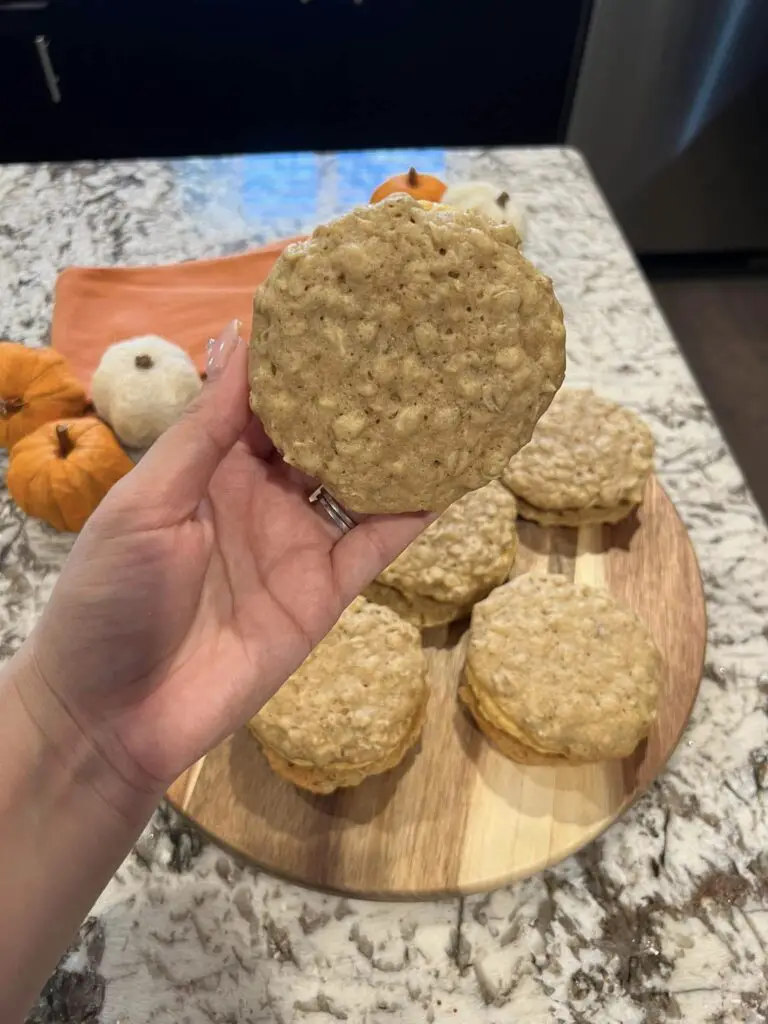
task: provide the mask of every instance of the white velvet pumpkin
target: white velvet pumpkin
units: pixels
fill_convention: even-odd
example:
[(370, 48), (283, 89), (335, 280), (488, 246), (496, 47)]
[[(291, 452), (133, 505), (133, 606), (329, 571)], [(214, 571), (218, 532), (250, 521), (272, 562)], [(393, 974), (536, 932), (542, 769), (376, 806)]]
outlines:
[(188, 405), (200, 393), (202, 382), (195, 364), (181, 348), (158, 336), (148, 335), (114, 344), (106, 350), (92, 380), (91, 397), (98, 414), (109, 423), (120, 441), (129, 448), (147, 448), (167, 429), (178, 420)]
[(496, 223), (512, 223), (524, 243), (526, 239), (526, 219), (522, 208), (512, 199), (507, 191), (492, 183), (484, 181), (468, 181), (463, 183), (449, 184), (442, 198), (441, 203), (463, 210), (472, 210), (484, 215)]

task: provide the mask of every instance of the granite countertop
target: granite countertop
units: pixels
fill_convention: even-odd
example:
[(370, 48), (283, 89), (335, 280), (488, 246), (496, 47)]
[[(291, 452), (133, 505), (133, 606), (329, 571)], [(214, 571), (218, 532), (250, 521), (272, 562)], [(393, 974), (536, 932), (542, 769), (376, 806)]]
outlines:
[[(690, 531), (701, 562), (710, 616), (709, 647), (701, 694), (683, 741), (660, 781), (605, 837), (552, 871), (489, 895), (420, 904), (375, 904), (320, 895), (241, 866), (163, 808), (103, 894), (30, 1020), (133, 1024), (240, 1024), (339, 1021), (366, 1024), (441, 1022), (546, 1024), (688, 1022), (765, 1022), (768, 1016), (768, 534), (743, 479), (581, 157), (567, 149), (517, 151), (382, 153), (0, 168), (0, 336), (40, 343), (47, 339), (56, 272), (69, 264), (135, 264), (233, 253), (278, 236), (295, 234), (367, 197), (375, 182), (412, 162), (452, 178), (490, 177), (522, 200), (530, 216), (528, 255), (554, 279), (568, 321), (569, 383), (587, 384), (640, 410), (652, 427), (658, 446), (658, 471)], [(48, 594), (70, 542), (19, 516), (3, 489), (0, 493), (0, 654), (7, 657), (27, 634)]]

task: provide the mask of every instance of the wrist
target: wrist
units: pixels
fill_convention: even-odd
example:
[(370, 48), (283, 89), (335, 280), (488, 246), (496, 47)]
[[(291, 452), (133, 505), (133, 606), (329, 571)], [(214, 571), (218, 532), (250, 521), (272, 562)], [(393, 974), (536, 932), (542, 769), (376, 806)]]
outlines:
[(50, 692), (46, 693), (27, 648), (0, 670), (0, 760), (2, 767), (0, 801), (0, 1020), (21, 1020), (80, 923), (137, 838), (155, 803), (150, 795), (138, 793), (115, 775)]
[(18, 764), (27, 766), (27, 771), (35, 776), (37, 793), (41, 795), (47, 791), (54, 801), (65, 795), (80, 802), (94, 813), (117, 818), (132, 827), (141, 826), (163, 796), (161, 788), (143, 788), (121, 775), (103, 754), (94, 741), (77, 723), (37, 670), (29, 648), (25, 646), (0, 671), (0, 731), (17, 754)]

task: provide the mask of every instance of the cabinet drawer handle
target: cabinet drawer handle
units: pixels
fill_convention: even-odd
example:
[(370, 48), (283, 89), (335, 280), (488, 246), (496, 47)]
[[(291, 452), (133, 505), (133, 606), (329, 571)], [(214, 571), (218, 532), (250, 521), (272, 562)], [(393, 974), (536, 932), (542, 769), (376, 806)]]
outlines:
[(49, 93), (52, 102), (58, 104), (61, 100), (61, 94), (58, 82), (58, 78), (54, 70), (50, 56), (48, 39), (43, 35), (37, 35), (34, 40), (35, 46), (44, 76)]

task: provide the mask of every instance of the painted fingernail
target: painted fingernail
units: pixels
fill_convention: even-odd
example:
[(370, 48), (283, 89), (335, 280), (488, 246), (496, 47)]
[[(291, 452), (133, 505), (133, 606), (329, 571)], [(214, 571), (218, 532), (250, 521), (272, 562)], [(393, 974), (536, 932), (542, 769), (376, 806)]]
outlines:
[(229, 359), (240, 342), (240, 330), (243, 324), (239, 319), (233, 319), (216, 339), (210, 338), (207, 344), (207, 357), (206, 374), (209, 381), (218, 376), (225, 368)]

